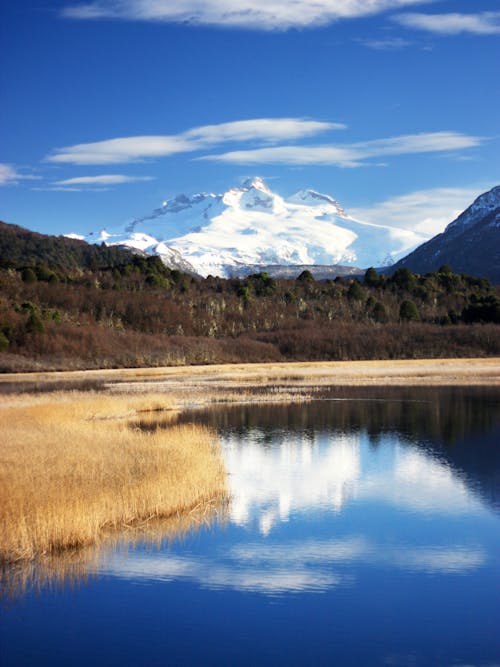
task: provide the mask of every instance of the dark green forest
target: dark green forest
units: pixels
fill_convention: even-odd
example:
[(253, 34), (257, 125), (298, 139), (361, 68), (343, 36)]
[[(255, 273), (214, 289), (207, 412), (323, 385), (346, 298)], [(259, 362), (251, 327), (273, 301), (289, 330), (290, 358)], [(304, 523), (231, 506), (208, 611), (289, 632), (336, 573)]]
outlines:
[(166, 268), (159, 257), (140, 256), (123, 249), (92, 245), (71, 239), (41, 235), (0, 222), (0, 371), (121, 367), (296, 360), (329, 360), (491, 356), (500, 354), (500, 292), (485, 279), (456, 274), (447, 266), (423, 276), (401, 268), (388, 278), (369, 268), (361, 280), (342, 278), (319, 282), (306, 270), (295, 280), (274, 279), (264, 272), (243, 279), (201, 278)]

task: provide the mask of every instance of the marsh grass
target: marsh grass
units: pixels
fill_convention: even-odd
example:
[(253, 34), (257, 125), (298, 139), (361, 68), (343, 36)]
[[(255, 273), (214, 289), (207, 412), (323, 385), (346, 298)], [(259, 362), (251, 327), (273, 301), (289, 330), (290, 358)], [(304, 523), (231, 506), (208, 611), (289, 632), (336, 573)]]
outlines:
[(134, 421), (153, 412), (167, 420), (173, 413), (172, 399), (154, 395), (124, 396), (72, 392), (38, 396), (8, 396), (0, 410), (0, 429), (2, 436), (0, 451), (0, 561), (9, 562), (56, 554), (64, 550), (96, 543), (107, 533), (118, 530), (135, 530), (158, 518), (181, 516), (206, 504), (222, 500), (226, 495), (225, 474), (222, 459), (214, 435), (202, 426), (177, 425), (150, 433), (134, 427)]
[(225, 524), (227, 504), (224, 497), (201, 503), (189, 510), (164, 518), (157, 518), (144, 522), (137, 522), (125, 530), (104, 530), (97, 543), (74, 549), (63, 549), (44, 554), (40, 559), (19, 559), (14, 562), (0, 562), (0, 600), (4, 603), (31, 592), (39, 592), (43, 590), (58, 590), (64, 587), (75, 587), (90, 580), (106, 567), (108, 558), (118, 552), (126, 555), (130, 549), (135, 549), (138, 544), (157, 550), (174, 540), (181, 540), (191, 533), (204, 527), (209, 530), (214, 524)]

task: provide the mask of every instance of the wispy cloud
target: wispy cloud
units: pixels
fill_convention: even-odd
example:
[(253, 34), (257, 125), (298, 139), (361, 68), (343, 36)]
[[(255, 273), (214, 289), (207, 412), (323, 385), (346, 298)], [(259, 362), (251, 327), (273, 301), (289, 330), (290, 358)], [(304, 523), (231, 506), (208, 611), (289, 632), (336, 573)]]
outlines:
[(384, 200), (384, 201), (361, 207), (350, 209), (350, 213), (356, 218), (376, 224), (388, 225), (405, 228), (433, 236), (439, 233), (479, 196), (483, 192), (489, 189), (494, 184), (483, 184), (476, 187), (458, 188), (436, 188), (416, 191)]
[(91, 186), (107, 186), (128, 183), (149, 181), (154, 180), (154, 177), (146, 176), (129, 176), (117, 174), (106, 174), (108, 175), (88, 176), (81, 176), (54, 182), (54, 185), (59, 186), (84, 186), (88, 185)]
[(136, 136), (116, 138), (97, 142), (73, 145), (55, 150), (54, 154), (50, 155), (46, 158), (49, 162), (85, 165), (114, 164), (142, 161), (147, 158), (161, 157), (193, 150), (192, 146), (187, 141), (175, 136)]
[(329, 130), (341, 130), (346, 129), (346, 125), (342, 123), (335, 123), (293, 118), (261, 118), (263, 119), (244, 120), (205, 126), (192, 129), (181, 135), (188, 140), (203, 145), (234, 141), (241, 141), (260, 140), (268, 142), (273, 142), (308, 137)]
[(267, 147), (258, 149), (233, 151), (222, 154), (204, 156), (197, 159), (240, 164), (332, 165), (342, 167), (359, 167), (367, 164), (367, 159), (385, 156), (450, 151), (454, 151), (479, 146), (484, 138), (449, 131), (406, 135), (349, 144), (303, 146), (305, 145)]
[(428, 4), (436, 0), (293, 0), (224, 0), (163, 0), (96, 0), (82, 4), (69, 4), (63, 11), (63, 16), (75, 19), (102, 19), (107, 18), (134, 21), (150, 21), (236, 28), (242, 28), (258, 30), (286, 30), (293, 27), (308, 28), (329, 24), (339, 20), (368, 16), (388, 10), (395, 10), (419, 4)]
[(449, 35), (454, 35), (462, 33), (466, 33), (478, 35), (489, 35), (500, 34), (500, 11), (495, 11), (491, 12), (482, 12), (474, 14), (449, 13), (445, 14), (435, 14), (407, 13), (394, 16), (393, 20), (406, 27), (422, 30), (438, 34)]
[(258, 140), (268, 143), (305, 138), (329, 130), (344, 129), (345, 125), (341, 124), (294, 118), (263, 118), (235, 121), (226, 123), (197, 127), (177, 135), (139, 136), (115, 138), (98, 142), (80, 144), (57, 149), (45, 159), (51, 162), (87, 165), (114, 164), (142, 161), (146, 159), (161, 157), (200, 150), (222, 143), (229, 142)]
[(389, 51), (400, 50), (408, 47), (414, 44), (413, 42), (399, 37), (390, 38), (377, 40), (369, 39), (362, 39), (358, 40), (360, 44), (366, 47), (374, 50), (385, 51)]
[(38, 180), (39, 177), (31, 174), (25, 174), (18, 171), (17, 168), (10, 164), (0, 163), (0, 186), (5, 186), (14, 185), (18, 184), (20, 180)]

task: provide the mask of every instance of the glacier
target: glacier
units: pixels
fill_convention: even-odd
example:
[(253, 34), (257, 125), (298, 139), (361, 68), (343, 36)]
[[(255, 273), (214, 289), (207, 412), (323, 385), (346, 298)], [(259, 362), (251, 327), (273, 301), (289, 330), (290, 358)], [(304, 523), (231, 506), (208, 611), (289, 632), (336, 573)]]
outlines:
[(84, 237), (89, 242), (125, 246), (140, 252), (159, 255), (167, 265), (204, 276), (211, 275), (225, 277), (233, 275), (246, 266), (292, 265), (379, 267), (393, 263), (429, 238), (410, 230), (366, 222), (352, 218), (332, 196), (307, 189), (302, 190), (285, 199), (269, 188), (262, 178), (255, 177), (221, 194), (200, 193), (189, 196), (182, 194), (170, 199), (146, 216), (129, 221), (120, 229), (103, 230)]

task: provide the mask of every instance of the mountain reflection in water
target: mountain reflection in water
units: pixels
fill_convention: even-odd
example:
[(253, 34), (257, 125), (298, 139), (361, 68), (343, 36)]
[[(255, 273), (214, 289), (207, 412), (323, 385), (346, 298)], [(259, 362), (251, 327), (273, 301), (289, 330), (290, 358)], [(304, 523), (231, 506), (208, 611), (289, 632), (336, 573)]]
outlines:
[[(231, 447), (239, 447), (242, 458), (264, 457), (264, 452), (274, 447), (274, 460), (266, 463), (273, 466), (278, 462), (276, 457), (301, 456), (305, 464), (317, 457), (334, 457), (338, 460), (331, 464), (331, 474), (336, 476), (335, 465), (349, 469), (345, 476), (353, 475), (353, 466), (359, 466), (360, 445), (370, 445), (373, 450), (391, 448), (398, 459), (398, 472), (400, 479), (405, 467), (408, 480), (420, 472), (420, 476), (430, 473), (436, 482), (446, 484), (445, 478), (461, 479), (469, 493), (478, 495), (500, 513), (500, 395), (498, 388), (435, 388), (431, 387), (391, 388), (350, 387), (333, 389), (323, 400), (292, 404), (249, 404), (213, 408), (181, 414), (180, 421), (208, 424), (221, 434), (231, 456)], [(414, 504), (428, 502), (424, 493), (412, 494)], [(336, 453), (326, 453), (325, 442), (335, 445)]]
[(379, 456), (371, 450), (364, 434), (326, 437), (319, 435), (313, 439), (288, 436), (271, 448), (263, 448), (259, 443), (259, 438), (242, 441), (231, 437), (224, 441), (232, 501), (229, 511), (231, 520), (236, 524), (245, 525), (256, 521), (262, 534), (267, 535), (276, 523), (289, 520), (291, 514), (318, 512), (341, 512), (347, 503), (386, 503), (415, 512), (425, 512), (443, 514), (469, 514), (483, 511), (481, 502), (458, 475), (446, 464), (434, 458), (424, 451), (418, 451), (394, 438), (387, 438), (384, 444), (385, 451)]
[(185, 413), (180, 420), (207, 423), (219, 431), (229, 478), (231, 498), (227, 518), (232, 529), (223, 551), (186, 555), (173, 552), (108, 561), (105, 572), (125, 578), (159, 580), (190, 579), (205, 587), (260, 592), (269, 595), (308, 591), (318, 592), (355, 583), (358, 567), (387, 568), (403, 572), (464, 575), (484, 565), (488, 558), (487, 547), (458, 530), (444, 539), (439, 534), (442, 528), (489, 518), (498, 505), (494, 491), (498, 472), (496, 444), (499, 421), (497, 394), (489, 390), (404, 390), (401, 400), (367, 389), (354, 391), (355, 396), (338, 396), (308, 403), (239, 405)]

